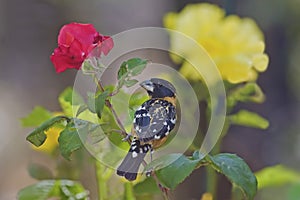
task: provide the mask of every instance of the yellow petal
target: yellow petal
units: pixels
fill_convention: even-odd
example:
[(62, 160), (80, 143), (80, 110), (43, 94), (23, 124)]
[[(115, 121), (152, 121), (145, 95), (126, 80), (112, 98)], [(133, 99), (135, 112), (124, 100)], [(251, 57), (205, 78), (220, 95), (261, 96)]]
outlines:
[[(262, 72), (266, 70), (269, 62), (268, 56), (264, 54), (265, 46), (262, 32), (254, 20), (247, 18), (241, 18), (236, 15), (225, 16), (225, 12), (219, 7), (212, 4), (204, 3), (187, 5), (179, 14), (172, 13), (167, 15), (165, 22), (166, 27), (171, 27), (180, 32), (190, 37), (199, 43), (208, 53), (217, 65), (224, 80), (228, 80), (232, 83), (238, 83), (246, 81), (254, 80), (258, 77), (258, 72)], [(171, 57), (176, 63), (180, 63), (185, 59), (197, 57), (197, 54), (202, 54), (192, 49), (188, 42), (175, 37), (171, 35), (171, 50), (179, 54), (184, 59), (179, 59), (173, 56)], [(180, 71), (187, 77), (194, 80), (199, 78), (194, 69), (185, 62), (184, 63)], [(196, 64), (204, 64), (201, 61)]]
[(269, 57), (265, 54), (258, 54), (254, 56), (253, 59), (253, 64), (256, 70), (260, 72), (262, 72), (266, 70), (269, 62)]
[(198, 71), (188, 62), (184, 62), (181, 68), (180, 69), (180, 73), (188, 79), (191, 80), (200, 80), (202, 79), (201, 76), (200, 76)]
[(224, 58), (218, 62), (217, 61), (217, 65), (224, 79), (225, 79), (232, 83), (236, 83), (248, 81), (249, 76), (249, 72), (251, 69), (251, 61), (245, 57), (241, 56), (237, 57), (233, 57), (226, 59)]
[(163, 17), (163, 23), (166, 28), (171, 29), (175, 29), (176, 27), (177, 14), (172, 12), (171, 12), (167, 14)]

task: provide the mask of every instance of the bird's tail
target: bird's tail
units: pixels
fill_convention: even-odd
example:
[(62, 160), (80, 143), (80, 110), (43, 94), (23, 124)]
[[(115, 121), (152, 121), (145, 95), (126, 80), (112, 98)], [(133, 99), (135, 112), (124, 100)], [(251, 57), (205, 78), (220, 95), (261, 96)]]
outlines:
[(139, 168), (144, 159), (144, 158), (149, 150), (151, 150), (151, 145), (149, 144), (145, 144), (141, 145), (139, 139), (138, 141), (135, 137), (131, 143), (131, 145), (129, 151), (124, 159), (120, 165), (117, 169), (117, 174), (120, 176), (124, 176), (127, 180), (132, 181), (136, 179)]

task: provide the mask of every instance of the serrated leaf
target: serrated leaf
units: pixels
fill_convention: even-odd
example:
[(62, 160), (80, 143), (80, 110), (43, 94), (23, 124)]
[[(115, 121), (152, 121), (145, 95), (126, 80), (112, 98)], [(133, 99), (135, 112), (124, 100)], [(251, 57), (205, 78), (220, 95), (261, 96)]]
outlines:
[(87, 92), (88, 99), (87, 102), (88, 109), (93, 113), (96, 113), (95, 97), (95, 94), (90, 92)]
[(225, 175), (234, 186), (239, 188), (242, 191), (246, 198), (251, 200), (255, 198), (254, 197), (257, 191), (257, 182), (256, 178), (252, 172), (249, 167), (244, 161), (244, 160), (234, 154), (224, 153), (213, 156), (209, 156), (210, 161), (212, 162), (211, 165), (215, 170)]
[(182, 156), (170, 165), (155, 172), (158, 178), (164, 186), (168, 188), (175, 189), (177, 186), (179, 184), (189, 176), (193, 171), (199, 162), (198, 160), (191, 160), (184, 156)]
[(70, 160), (70, 157), (73, 152), (83, 147), (83, 143), (87, 140), (93, 140), (89, 142), (95, 143), (95, 141), (99, 142), (105, 138), (105, 136), (102, 131), (97, 131), (98, 128), (100, 128), (100, 125), (87, 121), (75, 118), (73, 118), (68, 124), (64, 130), (60, 133), (60, 135), (58, 139), (60, 152), (65, 159)]
[(93, 113), (96, 113), (99, 118), (103, 117), (102, 116), (103, 108), (104, 110), (105, 101), (109, 95), (109, 90), (105, 90), (105, 91), (99, 94), (96, 94), (88, 92), (88, 97), (87, 106), (89, 110)]
[(118, 84), (117, 88), (120, 89), (124, 84), (128, 87), (130, 87), (134, 85), (137, 81), (130, 78), (139, 74), (144, 70), (146, 66), (148, 61), (138, 58), (132, 58), (128, 60), (123, 62), (121, 65), (119, 70), (118, 71)]
[(155, 171), (156, 175), (160, 181), (163, 186), (173, 189), (192, 173), (192, 172), (195, 168), (199, 162), (199, 160), (192, 160), (181, 154), (171, 154), (162, 157), (152, 162), (146, 167), (145, 171), (152, 169), (161, 168)]
[(262, 189), (268, 187), (272, 187), (281, 186), (286, 184), (299, 183), (300, 185), (300, 172), (289, 168), (282, 165), (274, 165), (276, 166), (267, 167), (255, 173), (258, 183), (258, 189)]
[(40, 125), (45, 121), (51, 118), (52, 116), (51, 112), (50, 112), (44, 108), (40, 106), (36, 106), (29, 115), (21, 119), (22, 126), (25, 127), (35, 127)]
[(28, 171), (31, 177), (38, 180), (49, 179), (53, 178), (52, 172), (45, 166), (38, 164), (31, 163), (28, 167)]
[(238, 113), (228, 116), (230, 123), (237, 125), (245, 126), (254, 128), (265, 129), (269, 127), (269, 123), (268, 120), (262, 117), (256, 113), (245, 110), (240, 110)]
[(128, 62), (123, 62), (121, 65), (119, 70), (118, 71), (118, 80), (120, 80), (127, 72), (127, 65), (126, 67), (127, 63)]
[(46, 200), (51, 198), (52, 197), (62, 199), (86, 200), (88, 199), (88, 191), (84, 189), (84, 188), (80, 183), (69, 180), (45, 180), (39, 182), (35, 184), (24, 188), (18, 192), (17, 199), (20, 200)]
[(109, 92), (108, 91), (104, 91), (95, 98), (95, 109), (97, 110), (95, 110), (97, 114), (98, 117), (101, 118), (103, 109), (105, 104), (105, 100), (106, 100), (109, 94)]
[(134, 85), (139, 81), (135, 79), (130, 79), (132, 80), (125, 80), (124, 84), (125, 84), (126, 87), (130, 87)]
[(41, 146), (45, 141), (47, 137), (45, 133), (43, 133), (53, 126), (57, 125), (56, 124), (64, 122), (69, 120), (67, 117), (63, 116), (57, 116), (55, 117), (50, 119), (41, 124), (41, 125), (32, 131), (26, 138), (26, 140), (27, 140), (36, 146)]
[(154, 160), (145, 167), (144, 172), (155, 169), (158, 169), (163, 168), (169, 165), (174, 162), (182, 156), (182, 154), (167, 154), (169, 155), (165, 155)]
[(144, 60), (140, 58), (132, 58), (128, 60), (127, 59), (127, 63), (126, 61), (128, 69), (131, 70), (137, 67), (138, 66), (146, 66), (146, 65), (148, 61), (146, 60)]
[(78, 133), (77, 129), (73, 123), (69, 123), (65, 129), (61, 132), (59, 138), (58, 137), (59, 147), (60, 151), (63, 157), (68, 160), (71, 160), (70, 157), (72, 153), (73, 152), (83, 147), (83, 145), (79, 136)]
[(134, 194), (138, 195), (155, 194), (160, 194), (161, 192), (157, 185), (155, 181), (152, 177), (148, 177), (150, 178), (147, 178), (141, 182), (140, 182), (135, 185), (134, 186)]

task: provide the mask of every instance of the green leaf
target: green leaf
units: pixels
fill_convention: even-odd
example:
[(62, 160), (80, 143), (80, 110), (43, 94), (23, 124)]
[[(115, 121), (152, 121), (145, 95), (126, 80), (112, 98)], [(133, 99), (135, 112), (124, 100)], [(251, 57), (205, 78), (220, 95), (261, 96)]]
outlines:
[(93, 113), (96, 113), (95, 98), (95, 94), (91, 92), (87, 92), (88, 99), (87, 102), (88, 109)]
[(169, 165), (174, 162), (182, 156), (182, 154), (167, 154), (169, 155), (165, 155), (154, 160), (145, 167), (144, 172), (155, 169), (162, 168), (163, 168)]
[(289, 168), (282, 165), (274, 165), (276, 166), (267, 167), (255, 173), (256, 176), (258, 181), (258, 189), (262, 189), (268, 187), (275, 187), (293, 183), (300, 183), (300, 172)]
[(101, 118), (103, 109), (105, 104), (105, 101), (109, 95), (109, 91), (104, 91), (95, 98), (95, 110), (97, 114), (98, 117)]
[(139, 81), (135, 79), (131, 79), (133, 80), (125, 80), (124, 84), (125, 84), (126, 87), (130, 87), (134, 85)]
[(59, 99), (63, 100), (70, 103), (72, 105), (81, 105), (83, 102), (84, 101), (81, 95), (74, 90), (70, 87), (68, 87), (59, 95)]
[(123, 62), (121, 65), (119, 70), (118, 71), (118, 84), (117, 89), (121, 88), (125, 83), (125, 85), (126, 87), (130, 87), (137, 83), (139, 81), (132, 79), (131, 78), (131, 77), (136, 76), (141, 73), (145, 68), (148, 62), (149, 61), (138, 58), (132, 58), (128, 60)]
[(188, 158), (183, 155), (178, 159), (170, 165), (155, 172), (158, 178), (164, 186), (173, 189), (190, 175), (196, 167), (200, 161), (196, 160), (192, 160)]
[(77, 117), (83, 112), (88, 109), (88, 106), (86, 105), (81, 105), (78, 109), (76, 114), (76, 118)]
[(62, 155), (65, 159), (70, 160), (71, 153), (81, 148), (83, 145), (79, 136), (77, 128), (76, 128), (74, 123), (69, 123), (65, 129), (61, 132), (59, 138), (58, 137), (59, 147), (60, 151)]
[(29, 115), (21, 119), (21, 122), (23, 127), (34, 127), (38, 126), (44, 122), (52, 117), (52, 115), (49, 111), (44, 108), (40, 106), (36, 106)]
[(160, 158), (155, 160), (148, 165), (145, 170), (146, 171), (153, 169), (160, 168), (155, 172), (162, 185), (168, 188), (169, 188), (173, 189), (192, 173), (193, 170), (195, 169), (199, 162), (199, 160), (196, 160), (190, 159), (185, 156), (181, 154), (169, 154), (171, 155), (166, 155)]
[(161, 192), (157, 185), (155, 181), (152, 177), (148, 177), (150, 178), (147, 178), (141, 182), (140, 182), (135, 185), (134, 186), (134, 194), (138, 195), (155, 194), (160, 194)]
[(135, 76), (141, 73), (146, 66), (148, 61), (138, 58), (132, 58), (122, 63), (118, 72), (118, 80), (122, 79), (123, 76), (129, 76), (127, 75)]
[(148, 60), (144, 60), (139, 58), (131, 58), (133, 59), (129, 59), (127, 62), (128, 69), (131, 71), (131, 75), (134, 76), (138, 75), (139, 74), (143, 71), (146, 66), (148, 62)]
[(45, 141), (47, 137), (45, 133), (43, 133), (53, 126), (58, 125), (56, 124), (61, 123), (69, 120), (67, 117), (63, 116), (58, 116), (53, 118), (52, 118), (48, 120), (43, 123), (27, 136), (26, 139), (27, 140), (36, 146), (41, 146)]
[(73, 116), (73, 106), (75, 105), (79, 105), (83, 104), (84, 101), (80, 94), (75, 91), (70, 87), (68, 87), (59, 95), (58, 99), (61, 107), (64, 113), (69, 116)]
[(96, 113), (99, 118), (103, 117), (102, 116), (103, 108), (104, 110), (105, 101), (109, 96), (109, 90), (105, 90), (105, 91), (99, 94), (95, 94), (88, 92), (88, 101), (87, 106), (89, 110), (93, 113)]
[(106, 136), (102, 133), (104, 132), (99, 131), (100, 125), (92, 123), (91, 122), (75, 118), (73, 118), (68, 124), (65, 129), (61, 132), (59, 137), (58, 139), (60, 152), (65, 159), (70, 160), (70, 157), (73, 152), (83, 147), (83, 143), (87, 140), (91, 140), (90, 143), (94, 143), (103, 140)]
[(235, 187), (239, 188), (244, 194), (247, 199), (254, 199), (254, 197), (257, 191), (257, 182), (256, 178), (252, 172), (249, 167), (245, 162), (243, 162), (245, 161), (236, 155), (227, 153), (223, 153), (214, 156), (210, 156), (206, 157), (209, 158), (211, 162), (211, 166), (217, 171), (225, 175), (233, 185)]
[(80, 183), (69, 180), (45, 180), (39, 182), (35, 184), (22, 189), (18, 192), (17, 199), (20, 200), (46, 200), (51, 198), (52, 197), (61, 199), (86, 200), (88, 199), (88, 191), (84, 189), (84, 188)]
[(228, 116), (229, 121), (233, 124), (238, 125), (250, 127), (262, 129), (266, 129), (269, 127), (269, 123), (268, 120), (262, 117), (256, 113), (245, 110), (240, 110), (238, 113), (231, 115)]
[(127, 64), (127, 62), (123, 62), (121, 65), (119, 70), (118, 71), (118, 80), (120, 80), (127, 72), (128, 71), (126, 66)]
[(28, 171), (31, 177), (38, 180), (49, 179), (53, 178), (52, 172), (46, 167), (42, 165), (38, 164), (31, 163), (28, 167)]

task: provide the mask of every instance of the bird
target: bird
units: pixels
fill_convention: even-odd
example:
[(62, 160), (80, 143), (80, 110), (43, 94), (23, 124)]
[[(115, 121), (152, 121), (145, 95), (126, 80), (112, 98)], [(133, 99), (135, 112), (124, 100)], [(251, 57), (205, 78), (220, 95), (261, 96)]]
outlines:
[(138, 170), (146, 155), (149, 151), (153, 152), (153, 150), (158, 148), (166, 142), (168, 136), (175, 126), (177, 117), (176, 114), (176, 89), (170, 82), (159, 78), (151, 78), (150, 80), (146, 80), (141, 83), (140, 86), (145, 89), (148, 94), (149, 98), (135, 111), (131, 133), (133, 137), (129, 150), (127, 154), (117, 169), (117, 175), (121, 176), (129, 181), (133, 181), (137, 178)]

